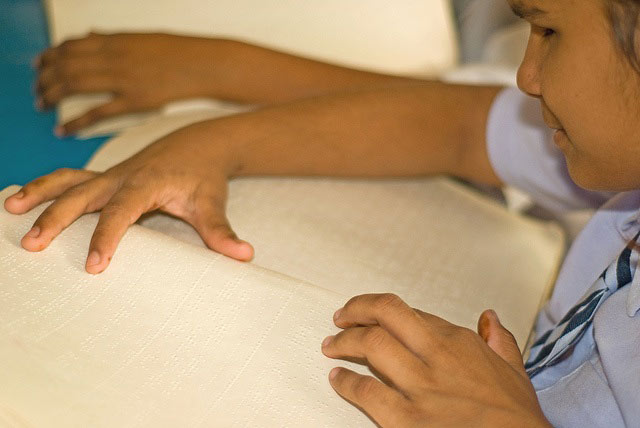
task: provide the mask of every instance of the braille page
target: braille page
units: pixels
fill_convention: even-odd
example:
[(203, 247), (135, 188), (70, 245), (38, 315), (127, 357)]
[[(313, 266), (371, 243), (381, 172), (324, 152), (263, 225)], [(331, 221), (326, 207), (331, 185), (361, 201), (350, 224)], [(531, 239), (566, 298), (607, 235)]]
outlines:
[[(326, 376), (337, 363), (320, 354), (321, 339), (338, 331), (331, 322), (332, 312), (346, 301), (345, 297), (249, 264), (240, 263), (136, 225), (128, 230), (108, 271), (94, 277), (84, 272), (83, 264), (97, 215), (86, 215), (66, 230), (42, 253), (30, 253), (20, 248), (20, 239), (44, 206), (22, 216), (10, 215), (0, 207), (0, 422), (9, 426), (50, 427), (165, 427), (234, 426), (297, 427), (304, 426), (357, 427), (370, 425), (369, 419), (333, 393)], [(17, 190), (16, 186), (0, 193), (0, 201)]]
[[(480, 313), (487, 308), (494, 308), (523, 348), (543, 299), (550, 289), (563, 254), (564, 243), (562, 234), (556, 224), (532, 220), (508, 212), (496, 202), (449, 179), (381, 180), (346, 180), (311, 178), (244, 178), (230, 181), (227, 216), (238, 235), (253, 244), (256, 250), (254, 264), (301, 279), (334, 291), (350, 295), (373, 292), (394, 292), (404, 297), (413, 305), (464, 326), (475, 328)], [(178, 127), (206, 118), (205, 113), (157, 120), (128, 130), (104, 145), (87, 165), (88, 169), (103, 170), (129, 157), (151, 142)], [(154, 215), (140, 222), (145, 226), (197, 245), (203, 245), (197, 233), (188, 225), (168, 216)]]

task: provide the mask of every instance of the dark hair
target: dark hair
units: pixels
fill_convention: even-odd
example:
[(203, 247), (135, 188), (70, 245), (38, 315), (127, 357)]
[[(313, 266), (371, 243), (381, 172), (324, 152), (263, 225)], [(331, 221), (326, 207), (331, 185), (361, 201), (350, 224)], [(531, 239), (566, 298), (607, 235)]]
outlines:
[(612, 25), (614, 38), (622, 52), (636, 70), (640, 73), (640, 47), (636, 45), (636, 34), (640, 17), (640, 0), (609, 0), (608, 12)]

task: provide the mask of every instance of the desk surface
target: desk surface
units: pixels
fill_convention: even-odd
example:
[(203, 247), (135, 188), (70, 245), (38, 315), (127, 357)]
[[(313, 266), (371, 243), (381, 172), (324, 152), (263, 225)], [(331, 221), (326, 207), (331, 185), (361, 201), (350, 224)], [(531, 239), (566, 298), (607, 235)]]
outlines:
[(12, 184), (23, 184), (39, 176), (61, 167), (81, 167), (106, 138), (79, 140), (72, 138), (58, 139), (52, 132), (55, 122), (55, 113), (51, 111), (44, 113), (37, 112), (34, 108), (34, 97), (32, 91), (35, 73), (31, 66), (32, 57), (48, 46), (46, 19), (40, 0), (0, 0), (0, 189)]

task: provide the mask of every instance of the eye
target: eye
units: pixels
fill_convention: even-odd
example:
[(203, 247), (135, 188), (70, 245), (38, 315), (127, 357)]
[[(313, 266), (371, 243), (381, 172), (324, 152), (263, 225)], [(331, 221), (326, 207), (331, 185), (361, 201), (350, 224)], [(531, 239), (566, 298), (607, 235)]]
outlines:
[(542, 28), (542, 36), (546, 38), (551, 36), (555, 34), (555, 30), (548, 28)]

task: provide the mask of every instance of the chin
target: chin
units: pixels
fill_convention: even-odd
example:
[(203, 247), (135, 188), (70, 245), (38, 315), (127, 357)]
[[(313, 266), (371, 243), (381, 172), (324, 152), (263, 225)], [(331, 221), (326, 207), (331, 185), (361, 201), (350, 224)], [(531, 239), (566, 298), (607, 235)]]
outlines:
[(604, 168), (595, 168), (593, 163), (587, 163), (581, 166), (571, 162), (567, 159), (568, 170), (571, 178), (578, 186), (586, 190), (596, 191), (619, 192), (640, 189), (640, 180), (630, 180), (629, 174), (620, 174), (624, 169), (619, 169), (615, 171), (611, 171)]

